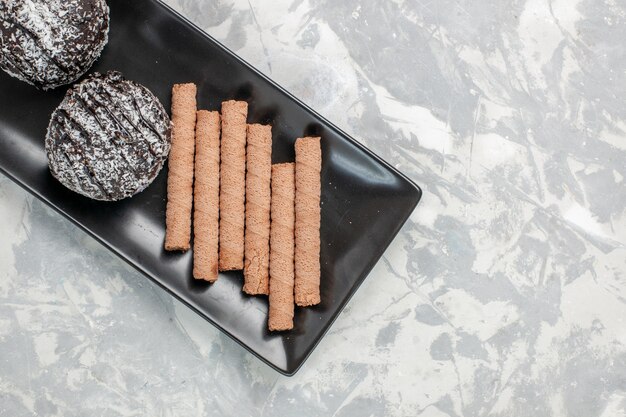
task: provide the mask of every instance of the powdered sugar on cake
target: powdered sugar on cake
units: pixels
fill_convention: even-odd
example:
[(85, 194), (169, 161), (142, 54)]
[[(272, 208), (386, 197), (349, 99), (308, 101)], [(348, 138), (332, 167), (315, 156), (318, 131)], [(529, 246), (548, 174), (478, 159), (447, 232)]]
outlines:
[(105, 0), (2, 0), (0, 4), (0, 67), (15, 77), (44, 89), (49, 89), (73, 82), (86, 72), (100, 55), (108, 40), (109, 10)]
[(171, 124), (168, 115), (156, 97), (141, 85), (124, 79), (119, 72), (110, 72), (104, 76), (97, 73), (69, 90), (60, 106), (54, 111), (49, 125), (45, 143), (51, 172), (59, 181), (72, 190), (89, 197), (100, 200), (119, 200), (133, 195), (145, 189), (159, 173), (169, 153), (171, 141)]

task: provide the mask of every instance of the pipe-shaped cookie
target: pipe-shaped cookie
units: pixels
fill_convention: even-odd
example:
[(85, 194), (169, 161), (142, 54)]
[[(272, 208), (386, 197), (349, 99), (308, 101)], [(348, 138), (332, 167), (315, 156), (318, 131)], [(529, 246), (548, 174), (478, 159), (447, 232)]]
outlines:
[(219, 234), (219, 271), (242, 270), (244, 266), (244, 231), (245, 209), (246, 133), (247, 128), (246, 124), (248, 105), (245, 101), (230, 101), (222, 102), (222, 127), (220, 177), (220, 211)]
[(248, 124), (246, 162), (247, 166), (246, 179), (245, 225), (244, 276), (244, 284), (243, 291), (250, 295), (263, 294), (269, 294), (269, 259), (271, 179), (272, 129), (270, 125)]
[(295, 301), (298, 306), (307, 306), (320, 304), (320, 226), (321, 216), (320, 205), (321, 183), (321, 150), (319, 137), (297, 138), (295, 145), (296, 163), (296, 192), (295, 203), (296, 213), (295, 236), (296, 245), (295, 252)]
[(219, 186), (220, 142), (220, 114), (216, 111), (201, 110), (197, 112), (195, 158), (194, 209), (194, 225), (193, 274), (194, 278), (214, 282), (218, 277), (218, 242), (219, 220)]
[(268, 326), (270, 331), (288, 330), (293, 328), (294, 306), (294, 259), (295, 243), (294, 238), (295, 216), (295, 192), (294, 163), (272, 164), (271, 193), (271, 220), (270, 243), (270, 279), (269, 312)]
[(172, 142), (168, 165), (169, 166), (167, 190), (166, 223), (165, 249), (171, 251), (179, 250), (184, 251), (190, 249), (192, 208), (193, 198), (194, 161), (195, 128), (196, 122), (196, 84), (174, 84), (172, 91)]

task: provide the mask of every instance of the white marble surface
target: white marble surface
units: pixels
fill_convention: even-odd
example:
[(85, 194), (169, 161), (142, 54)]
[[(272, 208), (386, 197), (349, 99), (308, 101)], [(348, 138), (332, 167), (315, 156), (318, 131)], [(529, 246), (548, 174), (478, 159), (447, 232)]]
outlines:
[(339, 0), (235, 0), (168, 0), (170, 4), (266, 74), (406, 173), (425, 189), (422, 203), (324, 340), (296, 376), (289, 378), (277, 374), (7, 179), (0, 182), (0, 416), (353, 416), (411, 416), (434, 417), (485, 416), (626, 416), (626, 70), (626, 3), (622, 0)]

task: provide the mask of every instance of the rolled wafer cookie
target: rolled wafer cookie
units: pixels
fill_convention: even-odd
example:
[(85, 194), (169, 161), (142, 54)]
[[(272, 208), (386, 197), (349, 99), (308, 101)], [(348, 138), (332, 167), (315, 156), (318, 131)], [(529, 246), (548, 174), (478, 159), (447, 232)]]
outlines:
[(245, 224), (244, 273), (244, 282), (243, 291), (250, 295), (261, 294), (269, 294), (269, 260), (271, 177), (272, 129), (270, 125), (248, 124), (247, 137), (246, 166), (247, 166), (246, 179)]
[(179, 250), (185, 251), (190, 248), (194, 169), (194, 155), (196, 112), (196, 84), (190, 83), (186, 84), (174, 84), (172, 91), (172, 144), (168, 163), (169, 167), (167, 192), (165, 249), (171, 251)]
[(298, 306), (308, 306), (320, 303), (320, 223), (321, 219), (320, 204), (321, 182), (321, 156), (320, 137), (297, 138), (295, 145), (296, 163), (296, 171), (295, 178), (296, 188), (295, 207), (296, 213), (295, 236), (295, 301)]
[(219, 271), (242, 270), (244, 266), (244, 231), (245, 209), (246, 132), (247, 128), (246, 124), (248, 105), (245, 101), (230, 101), (222, 102), (222, 127), (220, 173), (220, 211), (219, 234)]
[(294, 238), (295, 216), (295, 163), (285, 163), (272, 165), (271, 190), (270, 276), (269, 313), (268, 327), (270, 331), (288, 330), (293, 328), (294, 306), (294, 259), (295, 243)]
[(195, 155), (194, 211), (194, 220), (193, 227), (194, 231), (193, 272), (194, 278), (214, 282), (218, 277), (218, 242), (219, 220), (219, 178), (220, 144), (220, 114), (216, 111), (201, 110), (197, 112)]

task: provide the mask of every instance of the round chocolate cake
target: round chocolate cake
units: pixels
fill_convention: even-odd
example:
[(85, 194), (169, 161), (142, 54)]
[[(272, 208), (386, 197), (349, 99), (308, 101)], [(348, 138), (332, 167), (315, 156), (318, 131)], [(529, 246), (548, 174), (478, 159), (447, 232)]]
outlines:
[(50, 89), (75, 81), (89, 69), (101, 53), (108, 40), (109, 18), (109, 10), (105, 0), (0, 0), (0, 67), (8, 73), (20, 79), (43, 89)]
[(95, 73), (69, 90), (61, 104), (53, 113), (48, 129), (45, 146), (51, 172), (60, 182), (73, 191), (94, 199), (112, 201), (129, 197), (145, 189), (157, 176), (168, 156), (171, 144), (171, 122), (165, 110), (157, 98), (146, 88), (134, 82), (126, 80), (119, 72), (110, 72), (105, 75)]

